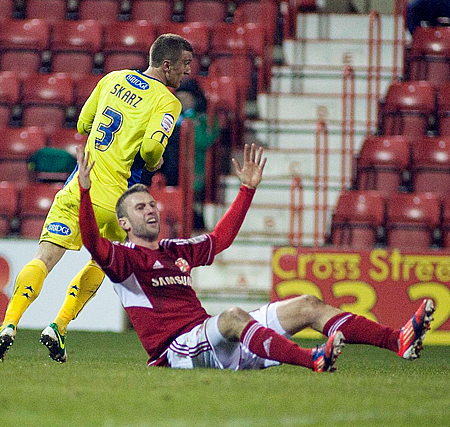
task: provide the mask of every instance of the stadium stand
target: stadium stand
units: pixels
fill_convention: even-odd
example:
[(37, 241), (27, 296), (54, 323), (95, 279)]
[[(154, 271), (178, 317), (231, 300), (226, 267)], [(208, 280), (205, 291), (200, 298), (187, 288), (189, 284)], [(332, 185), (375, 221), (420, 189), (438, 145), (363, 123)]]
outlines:
[(23, 87), (23, 104), (22, 125), (27, 126), (42, 126), (47, 134), (51, 134), (61, 127), (65, 125), (66, 121), (72, 119), (75, 112), (73, 106), (74, 82), (67, 73), (55, 73), (53, 74), (39, 74), (33, 75), (24, 80)]
[(372, 191), (346, 191), (341, 193), (334, 212), (331, 223), (331, 230), (328, 242), (339, 247), (350, 247), (360, 249), (372, 248), (374, 245), (382, 243), (384, 235), (383, 227), (385, 219), (385, 207), (386, 203), (385, 196), (382, 192)]
[(443, 198), (442, 213), (442, 221), (441, 225), (442, 237), (442, 246), (447, 249), (450, 248), (450, 194), (446, 194)]
[(363, 190), (378, 190), (386, 192), (393, 192), (398, 191), (405, 181), (405, 177), (410, 163), (410, 142), (405, 136), (367, 136), (364, 141), (361, 149), (357, 158), (356, 184), (358, 189)]
[(390, 194), (387, 200), (386, 232), (387, 236), (387, 242), (390, 247), (415, 250), (429, 248), (436, 244), (438, 240), (436, 234), (440, 225), (441, 203), (440, 195), (435, 193), (428, 192), (426, 193), (394, 193)]
[(18, 190), (15, 183), (5, 181), (1, 181), (0, 184), (0, 237), (6, 237), (11, 231), (11, 225), (13, 218), (17, 215), (18, 201)]
[(13, 117), (14, 109), (18, 106), (20, 99), (20, 80), (16, 73), (8, 71), (0, 72), (0, 128), (9, 125), (13, 121)]
[(54, 198), (55, 194), (62, 188), (62, 184), (29, 183), (20, 191), (19, 208), (20, 232), (21, 237), (34, 239), (39, 238), (45, 218)]
[(101, 24), (94, 20), (86, 20), (84, 21), (61, 21), (54, 24), (51, 42), (52, 59), (51, 64), (52, 72), (65, 72), (77, 75), (91, 73), (97, 66), (102, 67), (97, 63), (101, 61), (98, 54), (102, 48), (103, 29)]
[(84, 74), (79, 76), (75, 81), (75, 105), (78, 111), (80, 111), (83, 105), (99, 81), (104, 75), (98, 74)]
[(188, 39), (192, 45), (196, 56), (200, 56), (207, 55), (210, 50), (210, 25), (206, 22), (184, 22), (180, 23), (176, 22), (168, 22), (160, 24), (159, 28), (159, 34), (170, 33), (178, 34)]
[(46, 146), (46, 137), (42, 128), (38, 127), (27, 127), (23, 128), (1, 128), (2, 142), (0, 145), (0, 181), (11, 181), (23, 183), (28, 181), (28, 174), (27, 161), (32, 154), (37, 150)]
[(406, 82), (395, 82), (390, 85), (384, 101), (380, 106), (380, 122), (379, 127), (381, 135), (404, 135), (412, 138), (421, 136), (426, 134), (429, 126), (429, 122), (436, 110), (436, 95), (434, 86), (430, 82), (424, 81), (408, 81)]
[(20, 20), (6, 19), (1, 22), (0, 29), (0, 69), (19, 72), (21, 76), (40, 71), (42, 66), (44, 52), (49, 48), (50, 26), (47, 21), (38, 19), (26, 20)]
[(147, 21), (143, 20), (128, 22), (117, 22), (111, 23), (105, 26), (105, 34), (103, 47), (104, 61), (104, 65), (103, 69), (105, 73), (115, 70), (127, 68), (130, 69), (138, 69), (144, 72), (148, 65), (148, 54), (149, 50), (148, 46), (152, 44), (156, 37), (154, 25)]
[(75, 157), (76, 155), (76, 146), (80, 145), (83, 146), (85, 145), (87, 139), (87, 135), (82, 135), (77, 132), (76, 129), (60, 128), (54, 134), (50, 136), (48, 146), (50, 147), (62, 149), (66, 151)]
[(450, 192), (450, 137), (426, 137), (414, 145), (412, 166), (411, 168), (413, 188), (415, 192), (436, 192), (443, 195)]

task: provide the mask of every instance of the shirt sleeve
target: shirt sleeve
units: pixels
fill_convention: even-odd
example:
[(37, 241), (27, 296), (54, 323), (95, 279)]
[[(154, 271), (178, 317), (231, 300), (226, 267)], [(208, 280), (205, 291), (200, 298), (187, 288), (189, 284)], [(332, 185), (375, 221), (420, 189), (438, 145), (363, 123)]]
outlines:
[(171, 94), (169, 92), (166, 96), (162, 97), (155, 111), (152, 115), (147, 126), (143, 139), (143, 141), (140, 152), (142, 158), (149, 167), (155, 167), (163, 154), (169, 138), (173, 131), (175, 125), (181, 112), (181, 102)]
[(251, 189), (243, 185), (241, 185), (237, 196), (225, 214), (219, 221), (214, 229), (210, 234), (214, 241), (214, 255), (216, 255), (230, 246), (236, 237), (245, 218), (247, 212), (249, 208), (255, 192), (255, 189)]
[(89, 134), (92, 128), (92, 124), (94, 120), (97, 108), (99, 98), (103, 81), (103, 79), (99, 81), (89, 97), (86, 101), (81, 110), (77, 124), (77, 129), (78, 133), (83, 134)]
[(119, 282), (124, 280), (132, 274), (131, 270), (132, 264), (125, 253), (127, 249), (123, 246), (112, 243), (108, 239), (101, 237), (99, 231), (91, 201), (89, 191), (80, 186), (80, 201), (79, 218), (82, 240), (84, 245), (90, 253), (92, 257), (110, 278), (114, 282)]

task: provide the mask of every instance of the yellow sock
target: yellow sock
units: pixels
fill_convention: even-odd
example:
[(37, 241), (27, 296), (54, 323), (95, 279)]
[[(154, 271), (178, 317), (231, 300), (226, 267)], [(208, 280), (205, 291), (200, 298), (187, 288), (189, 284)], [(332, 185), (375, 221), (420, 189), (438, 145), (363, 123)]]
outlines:
[(95, 262), (90, 260), (75, 277), (70, 284), (67, 291), (65, 300), (57, 316), (53, 322), (56, 323), (61, 334), (65, 334), (68, 324), (77, 317), (77, 316), (90, 299), (94, 297), (104, 278), (105, 274)]
[(42, 288), (45, 279), (48, 274), (48, 270), (44, 262), (38, 259), (34, 259), (25, 265), (19, 273), (16, 280), (14, 292), (12, 297), (8, 305), (1, 329), (7, 325), (12, 324), (16, 327), (23, 314), (30, 305), (38, 296)]

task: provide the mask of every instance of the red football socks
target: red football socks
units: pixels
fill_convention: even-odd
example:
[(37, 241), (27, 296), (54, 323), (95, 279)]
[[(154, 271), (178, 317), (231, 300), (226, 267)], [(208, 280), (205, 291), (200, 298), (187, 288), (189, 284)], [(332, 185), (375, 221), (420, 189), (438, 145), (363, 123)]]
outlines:
[(328, 320), (324, 327), (323, 334), (329, 336), (333, 333), (338, 330), (344, 334), (346, 343), (359, 344), (367, 344), (388, 349), (395, 352), (398, 352), (398, 340), (400, 331), (387, 326), (381, 325), (362, 316), (359, 316), (348, 312), (344, 312), (337, 315)]
[(274, 331), (265, 327), (253, 320), (249, 322), (241, 334), (240, 341), (253, 353), (260, 357), (269, 359), (285, 363), (302, 366), (312, 369), (314, 368), (314, 363), (312, 357), (312, 349), (306, 349), (300, 347), (292, 341), (280, 335)]

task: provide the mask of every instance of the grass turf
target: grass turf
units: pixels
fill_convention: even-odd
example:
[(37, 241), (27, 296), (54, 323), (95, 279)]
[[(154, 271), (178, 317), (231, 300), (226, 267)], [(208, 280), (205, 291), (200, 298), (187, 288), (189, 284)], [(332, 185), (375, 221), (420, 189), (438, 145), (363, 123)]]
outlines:
[[(450, 426), (450, 347), (426, 346), (422, 358), (413, 362), (404, 361), (388, 351), (366, 346), (347, 346), (337, 363), (338, 371), (334, 373), (317, 374), (303, 368), (288, 366), (275, 367), (262, 371), (248, 371), (234, 372), (203, 369), (187, 371), (145, 367), (146, 355), (133, 332), (117, 334), (71, 331), (68, 337), (68, 363), (62, 365), (49, 360), (46, 348), (38, 343), (40, 331), (20, 330), (16, 342), (0, 365), (0, 426), (5, 427), (31, 426), (160, 427), (196, 426), (194, 427), (339, 426)], [(301, 345), (310, 347), (315, 344), (311, 341), (301, 341)]]

